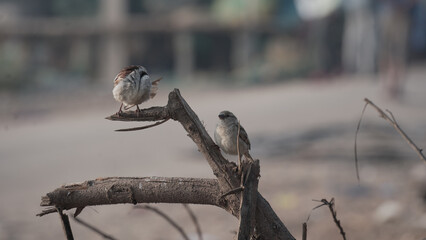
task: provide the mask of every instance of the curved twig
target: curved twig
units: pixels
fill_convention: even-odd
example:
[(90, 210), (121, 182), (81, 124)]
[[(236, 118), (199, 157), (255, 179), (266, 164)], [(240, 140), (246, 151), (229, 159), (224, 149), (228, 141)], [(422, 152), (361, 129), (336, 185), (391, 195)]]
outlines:
[(149, 206), (150, 205), (145, 205), (143, 206), (136, 206), (133, 208), (140, 209), (146, 209), (156, 213), (157, 214), (163, 218), (178, 231), (185, 240), (190, 240), (188, 236), (182, 227), (181, 227), (173, 220), (166, 214), (157, 208)]
[(156, 126), (157, 126), (164, 123), (170, 119), (171, 118), (167, 118), (167, 119), (157, 122), (153, 124), (140, 127), (130, 128), (122, 129), (114, 130), (118, 132), (134, 131), (146, 129)]
[(188, 213), (190, 217), (196, 228), (197, 233), (198, 237), (199, 240), (203, 240), (202, 233), (202, 231), (200, 225), (196, 216), (189, 206), (188, 204), (183, 204), (184, 207)]
[(365, 97), (364, 101), (368, 104), (370, 105), (378, 111), (381, 117), (388, 121), (393, 127), (410, 146), (414, 151), (418, 154), (419, 158), (426, 162), (426, 158), (423, 153), (423, 149), (420, 149), (408, 136), (401, 128), (393, 115), (389, 110), (385, 110), (390, 113), (390, 117), (381, 109), (371, 101)]
[(357, 147), (357, 138), (361, 123), (363, 116), (365, 112), (366, 108), (368, 105), (368, 103), (366, 103), (363, 108), (360, 118), (358, 122), (355, 135), (354, 146), (355, 164), (356, 170), (356, 174), (358, 182), (358, 183), (360, 182), (359, 169), (358, 164)]
[(115, 240), (117, 239), (112, 236), (107, 234), (95, 227), (81, 219), (76, 217), (72, 217), (76, 222), (91, 230), (96, 233), (103, 237), (104, 239)]

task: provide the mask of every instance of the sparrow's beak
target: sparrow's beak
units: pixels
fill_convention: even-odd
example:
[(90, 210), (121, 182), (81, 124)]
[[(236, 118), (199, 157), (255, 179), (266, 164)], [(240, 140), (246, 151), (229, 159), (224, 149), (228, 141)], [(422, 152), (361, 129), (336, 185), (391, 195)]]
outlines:
[(218, 117), (222, 120), (225, 118), (225, 114), (219, 114)]

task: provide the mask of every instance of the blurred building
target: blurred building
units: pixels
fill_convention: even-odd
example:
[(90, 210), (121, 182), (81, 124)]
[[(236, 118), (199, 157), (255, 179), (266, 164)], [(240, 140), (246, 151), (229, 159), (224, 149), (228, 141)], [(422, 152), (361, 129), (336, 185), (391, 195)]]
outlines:
[[(345, 40), (344, 34), (348, 27), (359, 26), (355, 24), (345, 24), (345, 19), (360, 15), (350, 10), (344, 12), (341, 0), (315, 0), (315, 8), (301, 0), (280, 1), (276, 0), (175, 0), (129, 0), (125, 1), (107, 0), (0, 0), (0, 89), (41, 88), (52, 88), (97, 83), (110, 84), (116, 73), (124, 66), (130, 64), (140, 64), (146, 66), (149, 71), (164, 76), (166, 81), (208, 81), (215, 78), (224, 81), (240, 81), (248, 83), (281, 80), (295, 77), (326, 76), (330, 73), (341, 73), (344, 69), (342, 60), (352, 69), (357, 67), (359, 52), (354, 51), (356, 39)], [(422, 59), (425, 55), (421, 40), (424, 34), (420, 29), (425, 26), (425, 19), (421, 17), (424, 7), (413, 14), (417, 19), (414, 44), (423, 48), (423, 53), (416, 52), (416, 59)], [(364, 72), (376, 68), (369, 66), (361, 66)], [(349, 44), (354, 47), (343, 50)], [(369, 50), (363, 56), (368, 56)]]

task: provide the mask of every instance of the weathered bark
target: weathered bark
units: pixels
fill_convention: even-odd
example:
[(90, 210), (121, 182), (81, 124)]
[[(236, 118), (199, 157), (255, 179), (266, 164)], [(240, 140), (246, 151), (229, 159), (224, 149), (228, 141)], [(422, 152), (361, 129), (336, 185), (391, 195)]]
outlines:
[[(240, 194), (230, 194), (220, 199), (221, 195), (241, 186), (241, 176), (237, 173), (235, 163), (227, 161), (222, 155), (219, 148), (213, 141), (197, 116), (182, 97), (177, 88), (169, 94), (168, 104), (163, 107), (154, 107), (143, 109), (137, 114), (133, 112), (126, 112), (119, 115), (115, 114), (106, 119), (118, 121), (157, 121), (171, 118), (179, 122), (188, 133), (189, 137), (194, 141), (210, 166), (217, 180), (207, 179), (196, 179), (200, 181), (206, 181), (211, 189), (198, 191), (196, 196), (187, 187), (176, 188), (172, 193), (168, 191), (161, 195), (158, 191), (164, 191), (170, 188), (153, 188), (151, 193), (146, 192), (142, 194), (131, 187), (110, 182), (110, 192), (103, 190), (102, 194), (87, 191), (83, 194), (80, 190), (68, 196), (68, 191), (60, 188), (43, 198), (42, 206), (60, 206), (63, 210), (84, 205), (77, 203), (79, 199), (89, 205), (123, 203), (154, 202), (169, 202), (209, 204), (219, 206), (239, 218), (241, 199)], [(244, 212), (241, 217), (247, 216), (249, 225), (255, 222), (256, 239), (274, 239), (293, 240), (294, 238), (272, 209), (268, 202), (257, 192), (257, 183), (258, 169), (253, 169), (253, 176), (257, 178), (247, 181), (249, 189), (245, 195), (248, 201), (247, 208), (243, 208)], [(253, 236), (253, 227), (248, 225), (248, 235)], [(134, 182), (137, 189), (140, 182)], [(114, 179), (117, 182), (124, 178)], [(200, 189), (206, 189), (201, 185)], [(79, 194), (81, 194), (79, 198), (75, 198)], [(83, 196), (88, 200), (83, 200)]]
[(244, 162), (242, 167), (243, 171), (245, 177), (242, 180), (242, 184), (244, 188), (242, 194), (240, 210), (240, 215), (239, 219), (240, 223), (239, 226), (239, 230), (237, 234), (237, 239), (240, 240), (250, 239), (251, 236), (253, 236), (256, 222), (255, 219), (256, 214), (257, 196), (258, 179), (260, 176), (260, 171), (259, 160), (256, 160), (254, 163), (246, 161)]
[(150, 177), (132, 178), (118, 178), (112, 177), (87, 181), (80, 183), (65, 185), (49, 193), (42, 198), (41, 206), (59, 206), (65, 210), (89, 206), (109, 204), (138, 203), (188, 203), (197, 204), (218, 205), (218, 199), (220, 194), (217, 180), (213, 179), (183, 178)]

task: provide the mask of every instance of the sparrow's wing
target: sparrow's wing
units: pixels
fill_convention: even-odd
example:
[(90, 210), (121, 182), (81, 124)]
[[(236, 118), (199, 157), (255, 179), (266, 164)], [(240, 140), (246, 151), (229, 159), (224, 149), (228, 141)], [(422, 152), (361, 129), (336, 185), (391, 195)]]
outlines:
[(139, 68), (137, 67), (139, 66), (132, 65), (127, 67), (126, 67), (121, 70), (120, 71), (114, 79), (114, 87), (124, 78), (128, 75), (133, 71)]
[[(243, 127), (240, 124), (240, 135), (239, 135), (241, 140), (247, 145), (249, 150), (251, 149), (251, 144), (249, 140), (248, 135)], [(238, 125), (237, 123), (237, 127), (238, 129)]]
[(161, 79), (162, 81), (162, 77), (159, 78), (159, 79), (152, 81), (152, 84), (150, 92), (150, 98), (156, 97), (154, 96), (157, 94), (158, 88), (158, 84), (160, 81)]
[(120, 74), (116, 74), (118, 75), (114, 78), (114, 88), (117, 84), (118, 86), (118, 84), (122, 79), (120, 76)]

